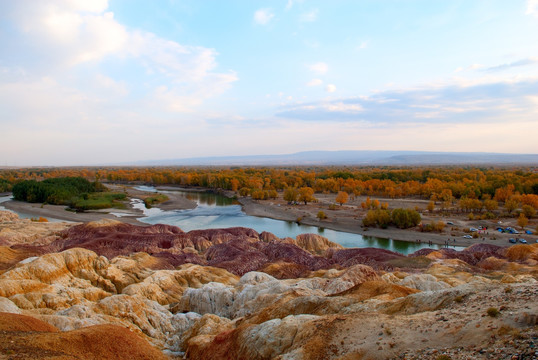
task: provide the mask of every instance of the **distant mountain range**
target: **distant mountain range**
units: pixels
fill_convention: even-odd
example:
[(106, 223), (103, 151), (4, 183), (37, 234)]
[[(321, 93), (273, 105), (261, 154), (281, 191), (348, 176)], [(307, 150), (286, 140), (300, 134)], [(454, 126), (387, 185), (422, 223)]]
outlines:
[(141, 161), (121, 165), (156, 166), (171, 166), (175, 165), (194, 166), (239, 166), (243, 165), (252, 166), (258, 165), (262, 166), (307, 165), (398, 165), (402, 166), (409, 165), (463, 165), (486, 164), (490, 165), (527, 164), (538, 165), (538, 154), (508, 154), (504, 153), (456, 152), (397, 151), (309, 151), (278, 155), (256, 155), (234, 156), (202, 157)]

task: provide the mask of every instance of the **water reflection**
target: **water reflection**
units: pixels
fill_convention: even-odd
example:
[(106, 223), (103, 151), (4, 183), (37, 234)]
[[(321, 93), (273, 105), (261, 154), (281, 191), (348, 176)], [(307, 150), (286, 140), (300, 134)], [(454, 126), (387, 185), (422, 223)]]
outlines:
[[(185, 210), (163, 211), (157, 208), (147, 209), (139, 199), (133, 205), (143, 211), (146, 217), (138, 220), (151, 224), (161, 223), (178, 226), (185, 231), (200, 229), (239, 227), (249, 227), (259, 232), (268, 231), (279, 237), (295, 237), (300, 234), (307, 233), (313, 233), (322, 235), (332, 241), (340, 244), (345, 247), (373, 247), (382, 248), (406, 254), (411, 253), (422, 248), (428, 248), (427, 243), (412, 243), (343, 232), (312, 226), (298, 224), (294, 222), (277, 220), (246, 215), (234, 200), (212, 193), (177, 191), (172, 191), (197, 202), (198, 206), (194, 209)], [(437, 249), (442, 245), (435, 245), (431, 247)], [(162, 193), (172, 192), (170, 189)], [(141, 187), (136, 187), (141, 190)]]

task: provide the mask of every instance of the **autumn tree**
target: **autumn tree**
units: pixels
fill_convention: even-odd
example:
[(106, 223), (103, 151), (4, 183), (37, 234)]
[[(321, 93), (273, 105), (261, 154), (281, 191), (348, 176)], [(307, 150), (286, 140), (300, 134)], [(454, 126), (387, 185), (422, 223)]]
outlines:
[(304, 202), (305, 206), (308, 202), (314, 201), (316, 200), (314, 196), (313, 197), (314, 191), (311, 187), (301, 187), (299, 190), (298, 200)]
[(505, 187), (496, 189), (494, 199), (500, 202), (506, 202), (513, 195), (514, 191), (515, 188), (513, 184), (510, 184)]
[(518, 219), (518, 224), (522, 229), (528, 224), (528, 220), (523, 213), (521, 213)]
[(492, 211), (497, 210), (498, 206), (498, 202), (494, 200), (490, 199), (486, 199), (485, 201), (484, 199), (484, 206), (486, 209), (486, 210), (491, 212)]
[(387, 228), (391, 221), (391, 216), (389, 211), (385, 210), (375, 209), (377, 210), (369, 210), (363, 220), (363, 226), (378, 226), (382, 228)]
[(344, 191), (339, 191), (337, 195), (335, 200), (338, 204), (339, 202), (341, 207), (344, 203), (347, 203), (348, 199), (348, 193)]
[(505, 207), (508, 212), (509, 213), (510, 213), (519, 207), (519, 202), (513, 197), (512, 197), (505, 202)]
[(267, 199), (268, 196), (267, 191), (259, 190), (255, 189), (257, 190), (253, 190), (251, 194), (252, 199), (257, 200), (263, 200)]
[(294, 187), (287, 187), (284, 191), (283, 195), (283, 199), (289, 203), (293, 203), (293, 202), (297, 201), (298, 196), (298, 192), (296, 188)]
[(535, 209), (538, 210), (538, 195), (534, 194), (523, 194), (525, 195), (521, 195), (521, 203), (527, 205), (531, 206)]
[(427, 209), (431, 214), (434, 210), (435, 206), (434, 201), (430, 201), (427, 206)]
[(240, 184), (239, 180), (238, 180), (234, 178), (233, 180), (232, 178), (230, 182), (231, 190), (235, 192), (236, 191), (238, 190)]
[(535, 216), (536, 212), (536, 211), (532, 206), (528, 205), (523, 205), (522, 208), (523, 213), (527, 218), (531, 218)]

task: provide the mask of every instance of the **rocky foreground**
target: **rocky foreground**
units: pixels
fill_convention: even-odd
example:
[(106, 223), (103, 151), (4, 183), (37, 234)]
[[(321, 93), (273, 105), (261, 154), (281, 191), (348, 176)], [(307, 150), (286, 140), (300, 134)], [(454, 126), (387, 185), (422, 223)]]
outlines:
[(161, 358), (222, 359), (531, 359), (538, 357), (538, 245), (517, 245), (507, 248), (491, 245), (475, 245), (459, 252), (452, 250), (422, 250), (408, 256), (380, 249), (345, 249), (317, 235), (303, 235), (293, 239), (280, 239), (269, 233), (258, 233), (251, 229), (241, 228), (184, 232), (177, 227), (162, 225), (142, 227), (109, 221), (78, 225), (34, 223), (7, 212), (0, 212), (0, 359), (157, 359)]

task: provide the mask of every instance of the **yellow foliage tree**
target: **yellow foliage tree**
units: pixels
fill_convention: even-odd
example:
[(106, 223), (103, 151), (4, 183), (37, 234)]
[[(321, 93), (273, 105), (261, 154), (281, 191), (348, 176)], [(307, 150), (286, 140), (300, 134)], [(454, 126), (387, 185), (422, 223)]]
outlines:
[(344, 191), (339, 191), (337, 195), (335, 200), (338, 204), (339, 202), (341, 207), (343, 204), (348, 202), (348, 193)]
[(526, 216), (522, 213), (521, 213), (518, 219), (518, 224), (522, 229), (528, 224), (528, 220)]

